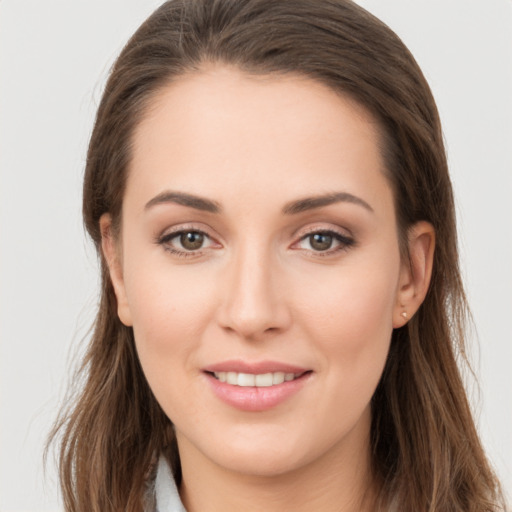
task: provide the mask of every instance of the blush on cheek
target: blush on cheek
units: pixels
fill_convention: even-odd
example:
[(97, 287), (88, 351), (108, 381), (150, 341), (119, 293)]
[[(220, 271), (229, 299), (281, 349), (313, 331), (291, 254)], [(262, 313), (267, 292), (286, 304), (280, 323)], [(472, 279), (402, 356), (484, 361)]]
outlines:
[(181, 294), (173, 287), (164, 287), (156, 289), (140, 286), (140, 293), (135, 300), (133, 306), (134, 313), (133, 325), (136, 348), (143, 370), (150, 385), (158, 399), (158, 392), (160, 388), (165, 396), (168, 392), (168, 388), (175, 377), (189, 371), (194, 367), (190, 357), (201, 343), (203, 339), (200, 331), (204, 328), (201, 313), (201, 301), (194, 297), (194, 301), (186, 294)]
[(359, 346), (364, 345), (377, 336), (381, 332), (386, 339), (392, 330), (392, 315), (394, 304), (394, 295), (391, 290), (393, 289), (389, 282), (384, 282), (375, 281), (371, 282), (357, 282), (352, 286), (346, 282), (335, 289), (330, 289), (328, 293), (322, 294), (317, 294), (314, 301), (309, 301), (315, 304), (314, 310), (310, 309), (309, 315), (315, 318), (316, 335), (323, 340), (330, 340), (335, 345), (341, 342), (346, 346), (353, 344), (355, 349)]

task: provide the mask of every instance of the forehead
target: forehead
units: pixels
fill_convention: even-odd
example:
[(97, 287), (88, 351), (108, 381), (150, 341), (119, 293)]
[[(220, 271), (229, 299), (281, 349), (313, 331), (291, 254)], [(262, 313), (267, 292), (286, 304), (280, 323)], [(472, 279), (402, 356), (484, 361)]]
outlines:
[(161, 90), (152, 101), (145, 116), (134, 133), (132, 159), (129, 172), (127, 197), (134, 191), (148, 199), (166, 189), (181, 190), (214, 198), (221, 202), (235, 191), (246, 200), (261, 194), (266, 194), (268, 205), (274, 199), (282, 203), (308, 193), (323, 193), (342, 188), (354, 193), (364, 194), (368, 199), (378, 203), (382, 198), (382, 187), (389, 188), (384, 174), (379, 145), (379, 131), (377, 123), (367, 111), (354, 101), (313, 80), (295, 75), (277, 75), (263, 76), (249, 75), (234, 68), (212, 66), (199, 72), (184, 75)]

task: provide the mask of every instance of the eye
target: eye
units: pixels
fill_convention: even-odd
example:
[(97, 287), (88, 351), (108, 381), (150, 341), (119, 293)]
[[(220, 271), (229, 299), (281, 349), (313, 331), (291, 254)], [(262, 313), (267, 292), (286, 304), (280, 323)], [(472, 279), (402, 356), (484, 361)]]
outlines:
[(191, 256), (196, 255), (202, 251), (200, 250), (213, 246), (213, 241), (207, 234), (202, 231), (193, 229), (183, 229), (181, 230), (165, 234), (157, 240), (158, 244), (163, 246), (168, 251), (179, 256)]
[(187, 250), (193, 251), (201, 248), (205, 240), (205, 236), (203, 233), (195, 231), (189, 231), (187, 232), (183, 232), (175, 237), (179, 240), (179, 242), (184, 249)]
[(355, 241), (351, 238), (334, 231), (326, 230), (322, 230), (309, 233), (301, 238), (297, 245), (298, 248), (320, 253), (329, 254), (337, 252), (340, 250), (344, 250), (355, 244)]
[(331, 248), (335, 239), (331, 234), (327, 233), (315, 233), (310, 235), (305, 239), (309, 241), (309, 243), (313, 250), (318, 251), (323, 251), (327, 250)]

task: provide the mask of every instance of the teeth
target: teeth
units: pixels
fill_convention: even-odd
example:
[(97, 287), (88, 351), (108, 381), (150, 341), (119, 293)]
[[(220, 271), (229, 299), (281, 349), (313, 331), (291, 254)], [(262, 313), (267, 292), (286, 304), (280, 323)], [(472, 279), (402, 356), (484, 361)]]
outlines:
[(242, 373), (238, 373), (237, 385), (240, 386), (247, 386), (247, 387), (256, 385), (255, 384), (255, 375)]
[(279, 372), (260, 374), (252, 374), (232, 372), (214, 372), (214, 376), (220, 381), (233, 385), (244, 387), (269, 387), (273, 385), (281, 384), (286, 381), (291, 381), (298, 377), (301, 374), (298, 374)]
[[(255, 376), (255, 385), (258, 387), (267, 387), (272, 386), (273, 382), (273, 375), (272, 373), (269, 373), (265, 374), (259, 374)], [(239, 374), (242, 375), (244, 374)]]
[(275, 385), (283, 383), (285, 379), (285, 374), (282, 372), (276, 372), (272, 374), (272, 384)]

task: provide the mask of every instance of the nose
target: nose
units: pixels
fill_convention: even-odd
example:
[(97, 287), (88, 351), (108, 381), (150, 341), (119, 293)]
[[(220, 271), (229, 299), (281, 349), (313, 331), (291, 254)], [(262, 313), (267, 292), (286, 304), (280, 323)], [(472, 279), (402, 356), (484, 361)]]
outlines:
[(251, 245), (247, 244), (231, 261), (227, 270), (225, 284), (218, 313), (218, 321), (222, 328), (228, 331), (237, 333), (240, 337), (249, 340), (256, 340), (286, 330), (290, 325), (291, 317), (278, 265), (272, 262), (272, 255)]

